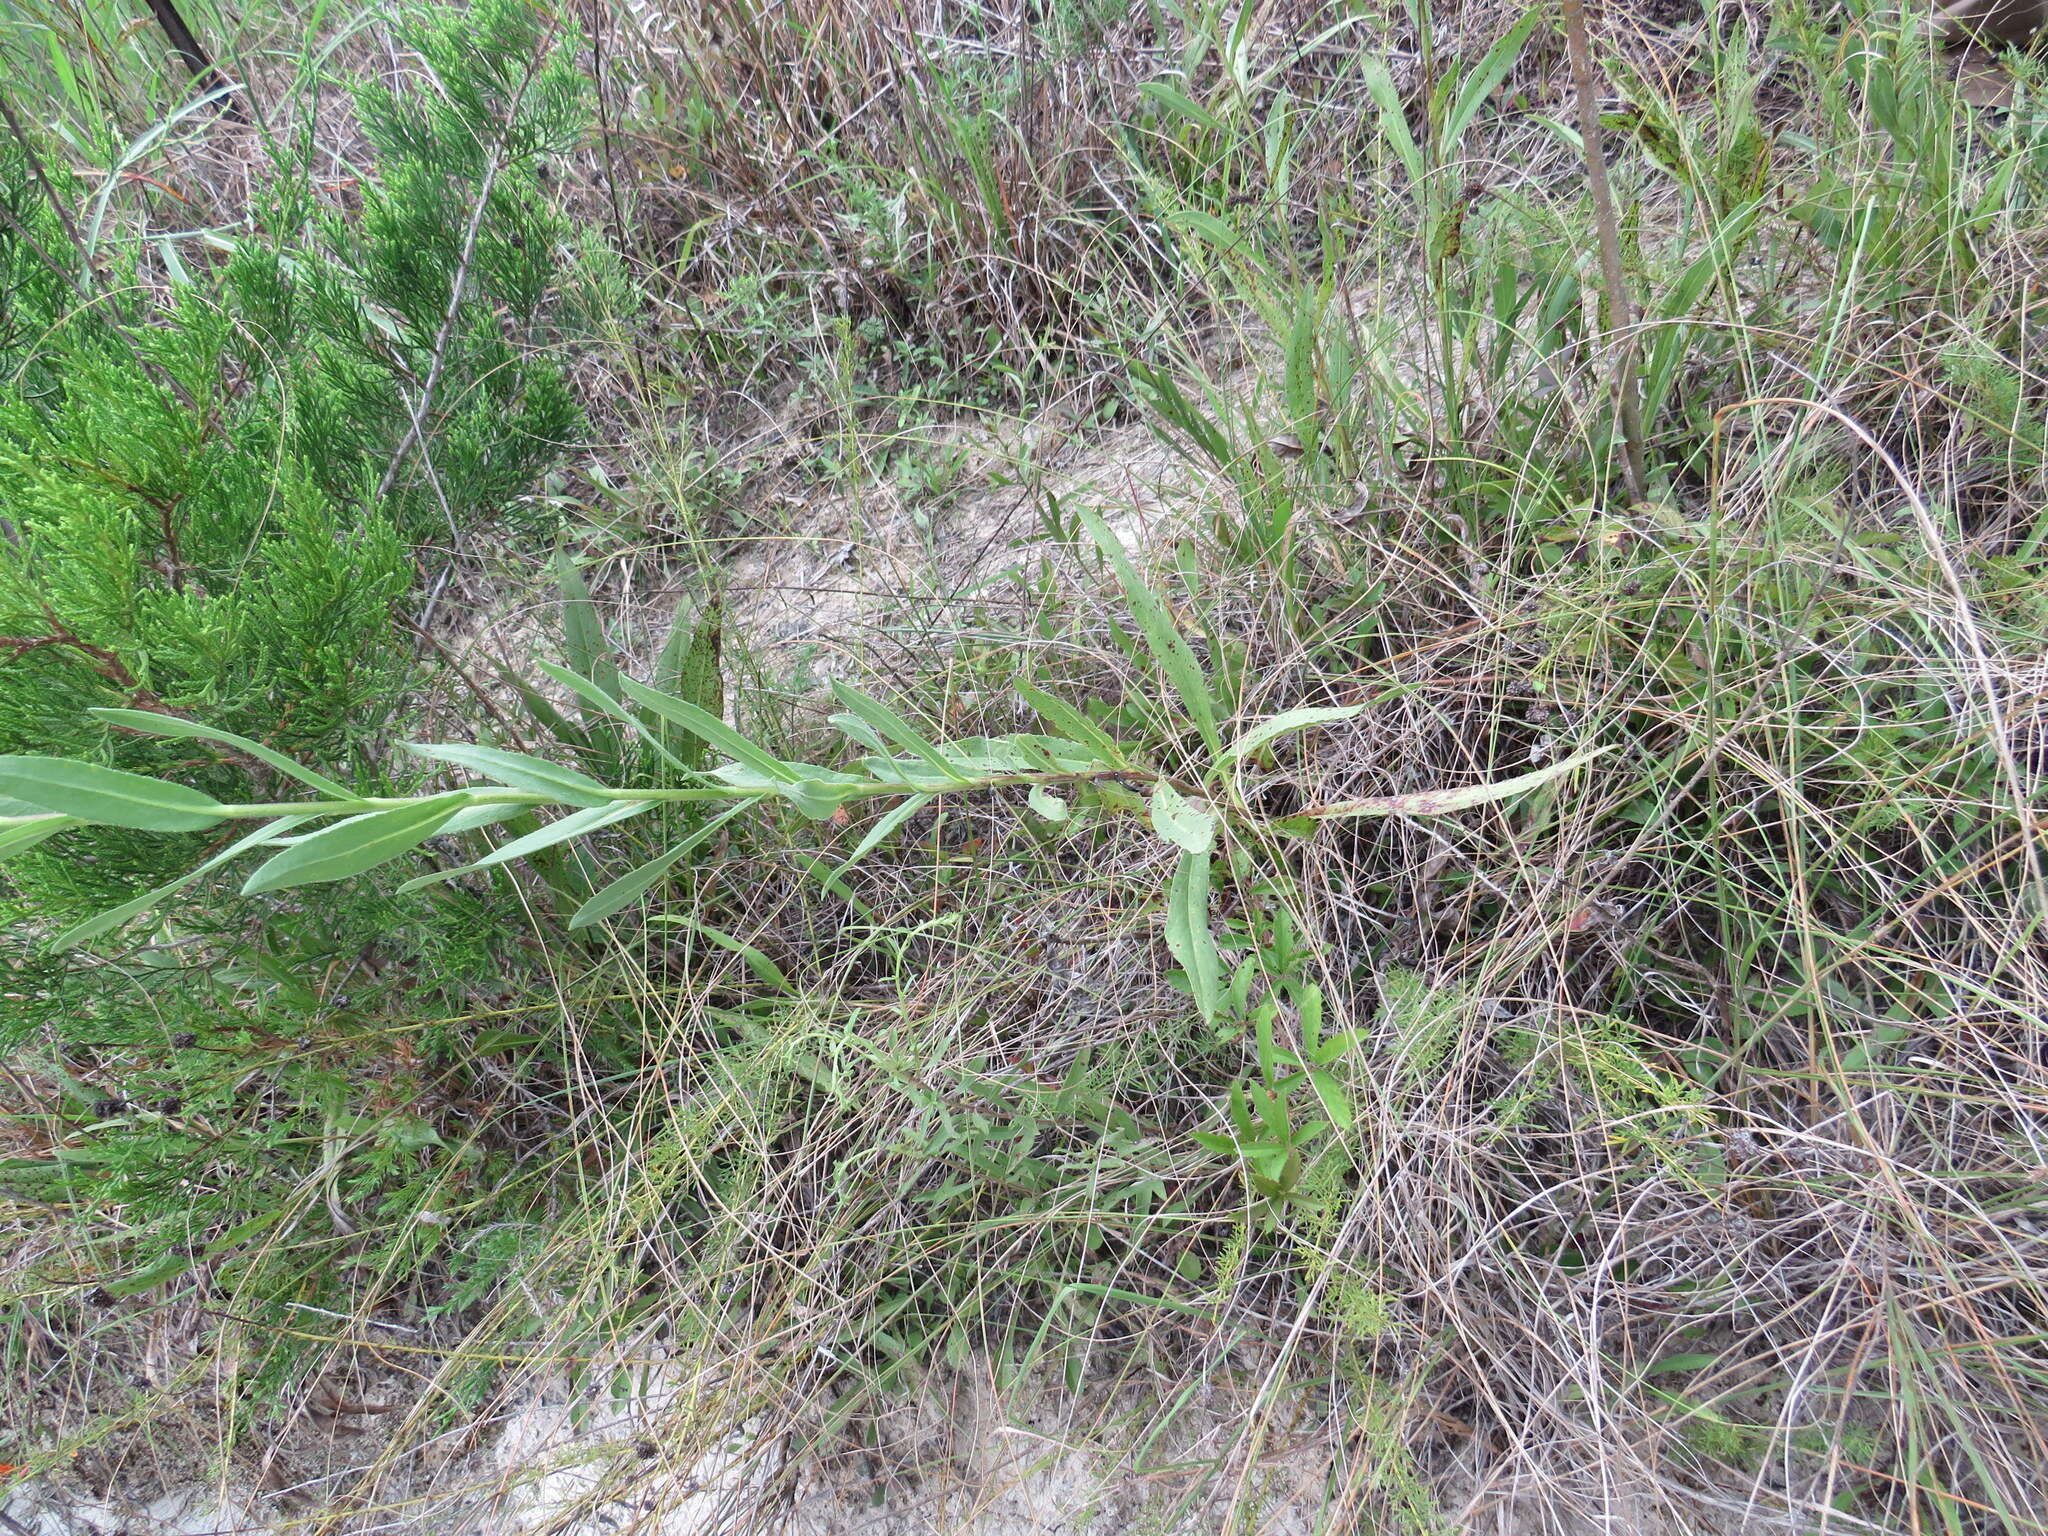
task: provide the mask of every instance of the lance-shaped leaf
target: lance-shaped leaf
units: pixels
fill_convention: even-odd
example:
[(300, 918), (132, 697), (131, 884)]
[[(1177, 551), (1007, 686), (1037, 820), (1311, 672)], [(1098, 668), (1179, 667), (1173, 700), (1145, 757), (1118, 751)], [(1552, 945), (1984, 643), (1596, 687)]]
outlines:
[(1514, 796), (1555, 780), (1614, 749), (1601, 747), (1510, 779), (1461, 788), (1426, 791), (1358, 800), (1311, 808), (1301, 814), (1306, 819), (1323, 819), (1404, 815), (1426, 816), (1447, 814)]
[(1214, 1018), (1221, 999), (1222, 965), (1209, 926), (1210, 856), (1206, 853), (1183, 851), (1169, 890), (1165, 939), (1169, 951), (1182, 966), (1200, 1013), (1206, 1022)]
[(673, 847), (615, 880), (597, 892), (572, 915), (568, 926), (573, 929), (584, 927), (617, 913), (651, 888), (679, 861), (727, 822), (759, 802), (751, 799), (742, 801), (689, 834)]
[(1362, 705), (1296, 708), (1271, 717), (1249, 728), (1232, 743), (1218, 759), (1217, 767), (1225, 767), (1287, 735), (1318, 725), (1352, 719), (1364, 709)]
[(439, 829), (440, 835), (452, 835), (475, 830), (531, 811), (532, 807), (524, 804), (484, 804), (472, 806), (459, 812)]
[[(1430, 116), (1439, 120), (1435, 132), (1441, 144), (1455, 148), (1477, 114), (1489, 100), (1519, 58), (1536, 27), (1542, 23), (1544, 12), (1533, 8), (1498, 39), (1476, 66), (1464, 72), (1448, 71), (1434, 93)], [(1446, 113), (1443, 108), (1454, 87), (1457, 92)]]
[(1083, 504), (1076, 504), (1077, 515), (1114, 570), (1151, 653), (1179, 697), (1210, 751), (1219, 753), (1222, 745), (1209, 683), (1185, 638), (1175, 625), (1165, 603), (1141, 576), (1121, 541), (1097, 511)]
[(83, 824), (76, 818), (29, 808), (29, 814), (0, 818), (0, 860), (26, 851), (60, 832)]
[(831, 880), (836, 881), (848, 873), (877, 846), (931, 802), (933, 796), (925, 794), (910, 796), (892, 808), (875, 822), (848, 856), (831, 874)]
[[(722, 599), (715, 592), (704, 604), (694, 624), (687, 623), (679, 612), (655, 668), (653, 679), (656, 689), (699, 707), (717, 719), (724, 716), (724, 692), (721, 665), (722, 639)], [(705, 744), (700, 737), (677, 741), (676, 752), (692, 770), (704, 767)]]
[(1048, 772), (1078, 772), (1104, 765), (1105, 761), (1094, 749), (1061, 737), (1037, 733), (1014, 733), (1001, 739), (1031, 761), (1033, 766)]
[(753, 768), (769, 778), (793, 783), (807, 776), (798, 765), (787, 764), (758, 746), (720, 719), (700, 707), (622, 676), (619, 681), (624, 693), (659, 716), (699, 736), (734, 760)]
[(428, 838), (467, 804), (467, 794), (458, 791), (414, 803), (350, 818), (296, 841), (258, 867), (243, 886), (245, 895), (348, 878), (398, 857)]
[[(957, 788), (961, 780), (950, 771), (940, 772), (916, 759), (885, 757), (866, 757), (859, 760), (859, 766), (875, 780), (881, 783), (922, 790), (944, 790)], [(722, 772), (717, 776), (730, 777)]]
[(160, 832), (199, 831), (222, 820), (226, 808), (211, 797), (187, 787), (99, 765), (55, 758), (28, 756), (0, 756), (0, 794), (23, 802), (40, 810), (75, 817), (85, 823)]
[(570, 667), (595, 681), (605, 692), (615, 692), (618, 674), (609, 642), (588, 586), (567, 549), (558, 546), (554, 558), (555, 575), (562, 597), (563, 637), (564, 653)]
[(516, 789), (547, 794), (560, 801), (585, 808), (612, 805), (616, 798), (602, 783), (578, 771), (530, 755), (467, 743), (423, 744), (404, 743), (404, 750), (418, 757), (455, 764)]
[(805, 779), (779, 787), (779, 791), (801, 814), (814, 821), (830, 820), (853, 794), (872, 787), (863, 782), (851, 781), (836, 777), (829, 779)]
[(802, 770), (801, 776), (793, 779), (765, 774), (743, 763), (723, 763), (706, 776), (741, 790), (787, 797), (813, 819), (825, 819), (842, 802), (875, 789), (874, 780), (849, 776), (811, 765), (793, 764), (785, 766)]
[(1042, 786), (1032, 786), (1027, 795), (1027, 805), (1037, 815), (1048, 822), (1059, 823), (1067, 821), (1070, 813), (1066, 801)]
[[(586, 730), (582, 733), (596, 739), (597, 728), (603, 723), (597, 716), (608, 716), (626, 725), (670, 765), (687, 772), (687, 765), (668, 748), (658, 733), (624, 706), (613, 694), (589, 679), (571, 670), (537, 659), (534, 664), (538, 670), (567, 689), (580, 700), (590, 705), (595, 712), (585, 711)], [(540, 697), (535, 695), (529, 701), (530, 705)], [(556, 712), (553, 717), (558, 721), (562, 718)]]
[(1304, 1075), (1328, 1114), (1333, 1125), (1339, 1132), (1349, 1132), (1355, 1123), (1356, 1116), (1349, 1095), (1340, 1079), (1327, 1069), (1318, 1067), (1309, 1071)]
[(97, 707), (87, 710), (94, 717), (137, 733), (167, 738), (199, 740), (222, 744), (255, 758), (336, 799), (349, 800), (358, 798), (355, 792), (335, 781), (252, 739), (197, 722), (158, 712), (120, 708)]
[(1076, 707), (1027, 683), (1019, 683), (1016, 690), (1019, 696), (1044, 720), (1064, 737), (1096, 754), (1104, 764), (1123, 767), (1127, 761), (1117, 742)]
[(834, 695), (851, 712), (851, 716), (837, 715), (832, 717), (834, 723), (864, 744), (878, 745), (875, 735), (856, 729), (862, 722), (873, 732), (924, 762), (936, 773), (957, 782), (966, 782), (973, 776), (902, 718), (879, 702), (835, 679), (831, 685)]
[[(458, 868), (438, 871), (406, 881), (399, 889), (402, 893), (502, 864), (588, 834), (645, 812), (654, 802), (638, 801), (608, 804), (576, 811), (534, 831), (512, 840), (472, 863)], [(456, 825), (456, 819), (448, 822), (448, 829)]]
[(792, 990), (787, 975), (759, 948), (734, 935), (712, 927), (686, 915), (663, 915), (649, 921), (671, 923), (684, 928), (739, 956), (756, 977), (765, 984), (779, 991), (788, 992)]
[(265, 824), (200, 864), (183, 876), (92, 917), (63, 932), (51, 943), (54, 951), (73, 948), (118, 928), (152, 908), (212, 870), (227, 863), (252, 848), (272, 843), (308, 818), (286, 817)]

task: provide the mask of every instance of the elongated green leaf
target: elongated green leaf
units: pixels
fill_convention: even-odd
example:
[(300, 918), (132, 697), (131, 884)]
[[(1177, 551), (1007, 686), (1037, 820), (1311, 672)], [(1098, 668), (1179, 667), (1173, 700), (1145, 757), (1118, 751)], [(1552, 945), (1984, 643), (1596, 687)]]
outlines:
[(532, 806), (520, 804), (485, 804), (470, 807), (459, 812), (439, 829), (441, 835), (452, 835), (475, 830), (532, 811)]
[(687, 916), (677, 915), (663, 915), (650, 920), (680, 926), (709, 940), (720, 947), (738, 955), (759, 980), (778, 991), (788, 992), (792, 990), (787, 975), (761, 950), (736, 936)]
[(1244, 267), (1269, 282), (1273, 280), (1273, 273), (1258, 244), (1245, 229), (1202, 209), (1184, 207), (1167, 210), (1164, 220), (1170, 228), (1192, 235), (1223, 261)]
[(92, 716), (135, 732), (169, 738), (203, 740), (227, 745), (295, 778), (333, 798), (345, 800), (358, 798), (355, 792), (335, 781), (250, 738), (185, 719), (152, 711), (98, 707), (87, 710)]
[(554, 559), (555, 575), (562, 598), (563, 628), (563, 650), (569, 666), (578, 673), (590, 678), (608, 693), (616, 692), (618, 673), (611, 656), (611, 649), (586, 582), (566, 548), (558, 547)]
[(801, 814), (814, 821), (828, 821), (855, 792), (872, 787), (865, 784), (850, 784), (840, 779), (816, 779), (806, 778), (781, 786), (779, 791)]
[(1654, 430), (1682, 362), (1697, 351), (1697, 332), (1687, 321), (1697, 303), (1717, 277), (1732, 270), (1761, 213), (1777, 196), (1775, 191), (1749, 201), (1732, 210), (1714, 230), (1705, 250), (1661, 295), (1658, 304), (1659, 316), (1671, 322), (1654, 328), (1643, 368), (1643, 419), (1646, 430)]
[(361, 823), (382, 812), (375, 810), (369, 810), (337, 821), (329, 822), (326, 828), (291, 836), (278, 836), (274, 841), (281, 846), (289, 846), (305, 841), (318, 834), (318, 830), (329, 830)]
[(1151, 825), (1161, 837), (1192, 854), (1206, 855), (1213, 846), (1217, 820), (1215, 815), (1184, 796), (1163, 778), (1154, 784), (1149, 804)]
[(1128, 761), (1116, 741), (1074, 706), (1027, 683), (1018, 683), (1016, 692), (1036, 713), (1063, 736), (1096, 752), (1104, 764), (1123, 767)]
[(1226, 133), (1224, 125), (1216, 116), (1171, 85), (1160, 81), (1148, 81), (1139, 86), (1140, 94), (1153, 99), (1185, 119), (1216, 133)]
[(1339, 1078), (1325, 1068), (1315, 1068), (1307, 1073), (1309, 1083), (1328, 1114), (1333, 1125), (1339, 1133), (1348, 1132), (1355, 1122), (1355, 1114), (1348, 1094)]
[(1271, 717), (1249, 728), (1228, 747), (1218, 759), (1218, 767), (1226, 767), (1283, 737), (1314, 726), (1352, 719), (1366, 706), (1362, 705), (1296, 708)]
[(584, 807), (607, 806), (617, 799), (601, 783), (578, 771), (530, 755), (472, 744), (401, 744), (404, 750), (423, 759), (453, 763), (515, 789), (547, 794), (563, 802)]
[(78, 818), (26, 808), (28, 815), (9, 815), (0, 821), (0, 858), (6, 858), (28, 850), (51, 836), (82, 824)]
[(1062, 757), (1056, 757), (1040, 744), (1057, 738), (1019, 734), (1008, 739), (1024, 770), (1045, 774), (1069, 774), (1083, 771), (1096, 766), (1091, 755), (1074, 756), (1071, 746)]
[(1161, 599), (1143, 579), (1119, 539), (1095, 509), (1078, 503), (1075, 512), (1115, 571), (1149, 649), (1212, 753), (1220, 753), (1222, 745), (1208, 681)]
[(637, 899), (654, 885), (676, 864), (701, 843), (734, 817), (759, 804), (759, 800), (749, 799), (741, 802), (695, 829), (669, 850), (637, 867), (599, 890), (572, 915), (568, 926), (573, 930), (584, 927), (613, 915)]
[(1170, 373), (1133, 362), (1129, 370), (1130, 378), (1155, 415), (1179, 432), (1187, 441), (1183, 442), (1164, 432), (1159, 433), (1176, 452), (1195, 459), (1188, 451), (1189, 443), (1217, 467), (1228, 468), (1237, 457), (1226, 431), (1192, 400)]
[(1288, 334), (1283, 367), (1283, 391), (1291, 427), (1301, 436), (1300, 441), (1308, 452), (1316, 451), (1318, 392), (1317, 343), (1332, 290), (1327, 285), (1301, 291), (1296, 299)]
[(1399, 91), (1385, 62), (1380, 58), (1368, 56), (1360, 60), (1360, 77), (1379, 108), (1381, 133), (1394, 150), (1409, 178), (1412, 188), (1419, 191), (1425, 177), (1425, 166), (1421, 150), (1410, 129)]
[[(1280, 1197), (1287, 1192), (1286, 1175), (1290, 1158), (1295, 1155), (1291, 1145), (1280, 1142), (1255, 1141), (1244, 1144), (1240, 1149), (1246, 1163), (1255, 1175), (1254, 1186), (1260, 1193)], [(1294, 1139), (1298, 1142), (1309, 1138), (1297, 1133)]]
[(499, 680), (519, 695), (530, 717), (555, 740), (575, 750), (588, 750), (592, 745), (591, 734), (581, 726), (569, 720), (528, 681), (508, 666), (501, 663), (495, 669)]
[(607, 716), (619, 720), (628, 720), (632, 717), (612, 691), (602, 687), (590, 679), (570, 669), (537, 658), (533, 665), (542, 673), (566, 687), (580, 700), (595, 707), (600, 717)]
[(629, 678), (620, 677), (620, 686), (624, 693), (659, 716), (699, 736), (734, 760), (751, 767), (770, 778), (793, 783), (806, 776), (797, 766), (784, 763), (699, 706), (643, 685)]
[(1062, 737), (1038, 733), (1014, 733), (1002, 739), (1008, 746), (1022, 754), (1032, 767), (1049, 772), (1076, 772), (1100, 766), (1108, 766), (1097, 749)]
[(1531, 7), (1487, 53), (1463, 80), (1458, 90), (1455, 103), (1439, 128), (1440, 143), (1452, 153), (1487, 99), (1499, 86), (1519, 58), (1535, 28), (1545, 19), (1546, 11), (1541, 7)]
[(852, 870), (872, 851), (936, 797), (928, 794), (912, 795), (893, 807), (875, 822), (848, 856), (832, 873), (830, 878), (836, 881)]
[(855, 715), (840, 713), (830, 717), (831, 723), (852, 741), (878, 754), (892, 755), (888, 742), (872, 727)]
[(1025, 743), (1013, 738), (965, 737), (949, 742), (941, 749), (948, 762), (956, 769), (977, 778), (1044, 770), (1041, 756), (1032, 756)]
[(52, 941), (52, 950), (65, 950), (84, 944), (124, 925), (214, 869), (229, 862), (250, 849), (272, 843), (309, 818), (285, 817), (265, 824), (208, 859), (181, 877), (90, 918), (65, 931)]
[(410, 804), (353, 818), (296, 841), (260, 866), (243, 885), (245, 895), (348, 878), (400, 856), (432, 835), (467, 803), (467, 795), (458, 791)]
[(1221, 961), (1209, 928), (1210, 855), (1183, 850), (1169, 890), (1165, 938), (1169, 950), (1185, 972), (1195, 1001), (1204, 1021), (1214, 1020), (1221, 998)]
[(859, 760), (860, 767), (877, 782), (921, 790), (943, 790), (955, 788), (959, 783), (957, 776), (949, 772), (940, 774), (917, 759), (885, 757), (867, 757)]
[[(534, 664), (537, 669), (566, 688), (593, 708), (585, 713), (588, 730), (594, 741), (603, 736), (609, 728), (603, 726), (603, 717), (607, 716), (625, 724), (672, 766), (687, 772), (687, 765), (670, 750), (657, 732), (651, 729), (611, 693), (590, 679), (546, 661), (536, 660)], [(599, 742), (607, 747), (615, 752), (616, 742)]]
[(1420, 816), (1447, 814), (1516, 795), (1546, 784), (1614, 750), (1601, 747), (1510, 779), (1468, 787), (1372, 798), (1312, 808), (1301, 814), (1314, 819), (1403, 815)]
[[(405, 892), (499, 865), (594, 832), (652, 809), (653, 801), (630, 801), (613, 803), (579, 810), (504, 844), (478, 860), (458, 868), (434, 872), (407, 881), (398, 889)], [(456, 823), (452, 819), (446, 826), (452, 828)]]
[[(862, 721), (887, 740), (922, 760), (938, 772), (961, 782), (970, 778), (935, 745), (923, 737), (906, 721), (879, 702), (835, 679), (831, 685), (835, 697)], [(835, 716), (835, 723), (844, 718)]]
[(161, 832), (202, 830), (222, 820), (225, 807), (209, 796), (183, 786), (93, 764), (55, 758), (27, 756), (0, 756), (0, 794), (92, 824)]

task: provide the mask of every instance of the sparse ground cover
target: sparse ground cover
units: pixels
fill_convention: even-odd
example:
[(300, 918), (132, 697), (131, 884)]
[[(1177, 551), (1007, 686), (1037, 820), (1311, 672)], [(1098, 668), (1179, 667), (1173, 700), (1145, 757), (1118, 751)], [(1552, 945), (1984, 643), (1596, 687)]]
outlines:
[(1653, 6), (1586, 17), (1463, 7), (728, 4), (184, 13), (209, 65), (197, 73), (142, 10), (0, 0), (0, 826), (10, 938), (0, 1130), (0, 1491), (14, 1520), (358, 1529), (2033, 1531), (2047, 1469), (2041, 780), (2048, 767), (2043, 414), (2034, 352), (2048, 128), (2029, 59), (1956, 56), (1916, 16), (1858, 8)]

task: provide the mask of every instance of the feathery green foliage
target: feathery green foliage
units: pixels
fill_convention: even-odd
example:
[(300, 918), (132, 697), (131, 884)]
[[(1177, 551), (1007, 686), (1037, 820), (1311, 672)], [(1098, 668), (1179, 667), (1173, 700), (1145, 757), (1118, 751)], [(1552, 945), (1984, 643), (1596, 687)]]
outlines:
[[(8, 299), (0, 374), (18, 382), (0, 398), (0, 490), (15, 535), (0, 554), (0, 749), (88, 751), (124, 767), (164, 763), (161, 744), (90, 719), (92, 705), (165, 711), (332, 763), (385, 721), (407, 688), (411, 652), (394, 609), (419, 572), (411, 541), (502, 520), (573, 433), (578, 419), (557, 364), (531, 354), (550, 334), (553, 286), (569, 253), (569, 232), (540, 184), (549, 160), (582, 132), (581, 86), (553, 25), (524, 4), (500, 3), (428, 16), (418, 43), (430, 76), (404, 87), (366, 86), (359, 103), (372, 160), (358, 210), (345, 212), (320, 193), (306, 150), (276, 170), (254, 227), (229, 239), (225, 260), (188, 265), (160, 298), (118, 244), (89, 266), (46, 196), (32, 144), (0, 142), (0, 274)], [(170, 869), (131, 838), (111, 837), (92, 863), (31, 857), (20, 878), (47, 898), (111, 888)], [(244, 780), (245, 754), (197, 748), (200, 776), (224, 794)], [(49, 183), (58, 201), (81, 200), (72, 181)]]

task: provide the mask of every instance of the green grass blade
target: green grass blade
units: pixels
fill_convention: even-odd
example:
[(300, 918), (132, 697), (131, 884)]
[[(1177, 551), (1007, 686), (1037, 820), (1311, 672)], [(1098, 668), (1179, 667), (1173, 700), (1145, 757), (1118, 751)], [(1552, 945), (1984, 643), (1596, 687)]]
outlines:
[(1212, 753), (1220, 753), (1222, 745), (1217, 723), (1217, 711), (1207, 679), (1188, 644), (1174, 624), (1162, 600), (1142, 578), (1120, 540), (1095, 509), (1077, 503), (1076, 514), (1115, 571), (1150, 652), (1179, 697), (1189, 717)]

